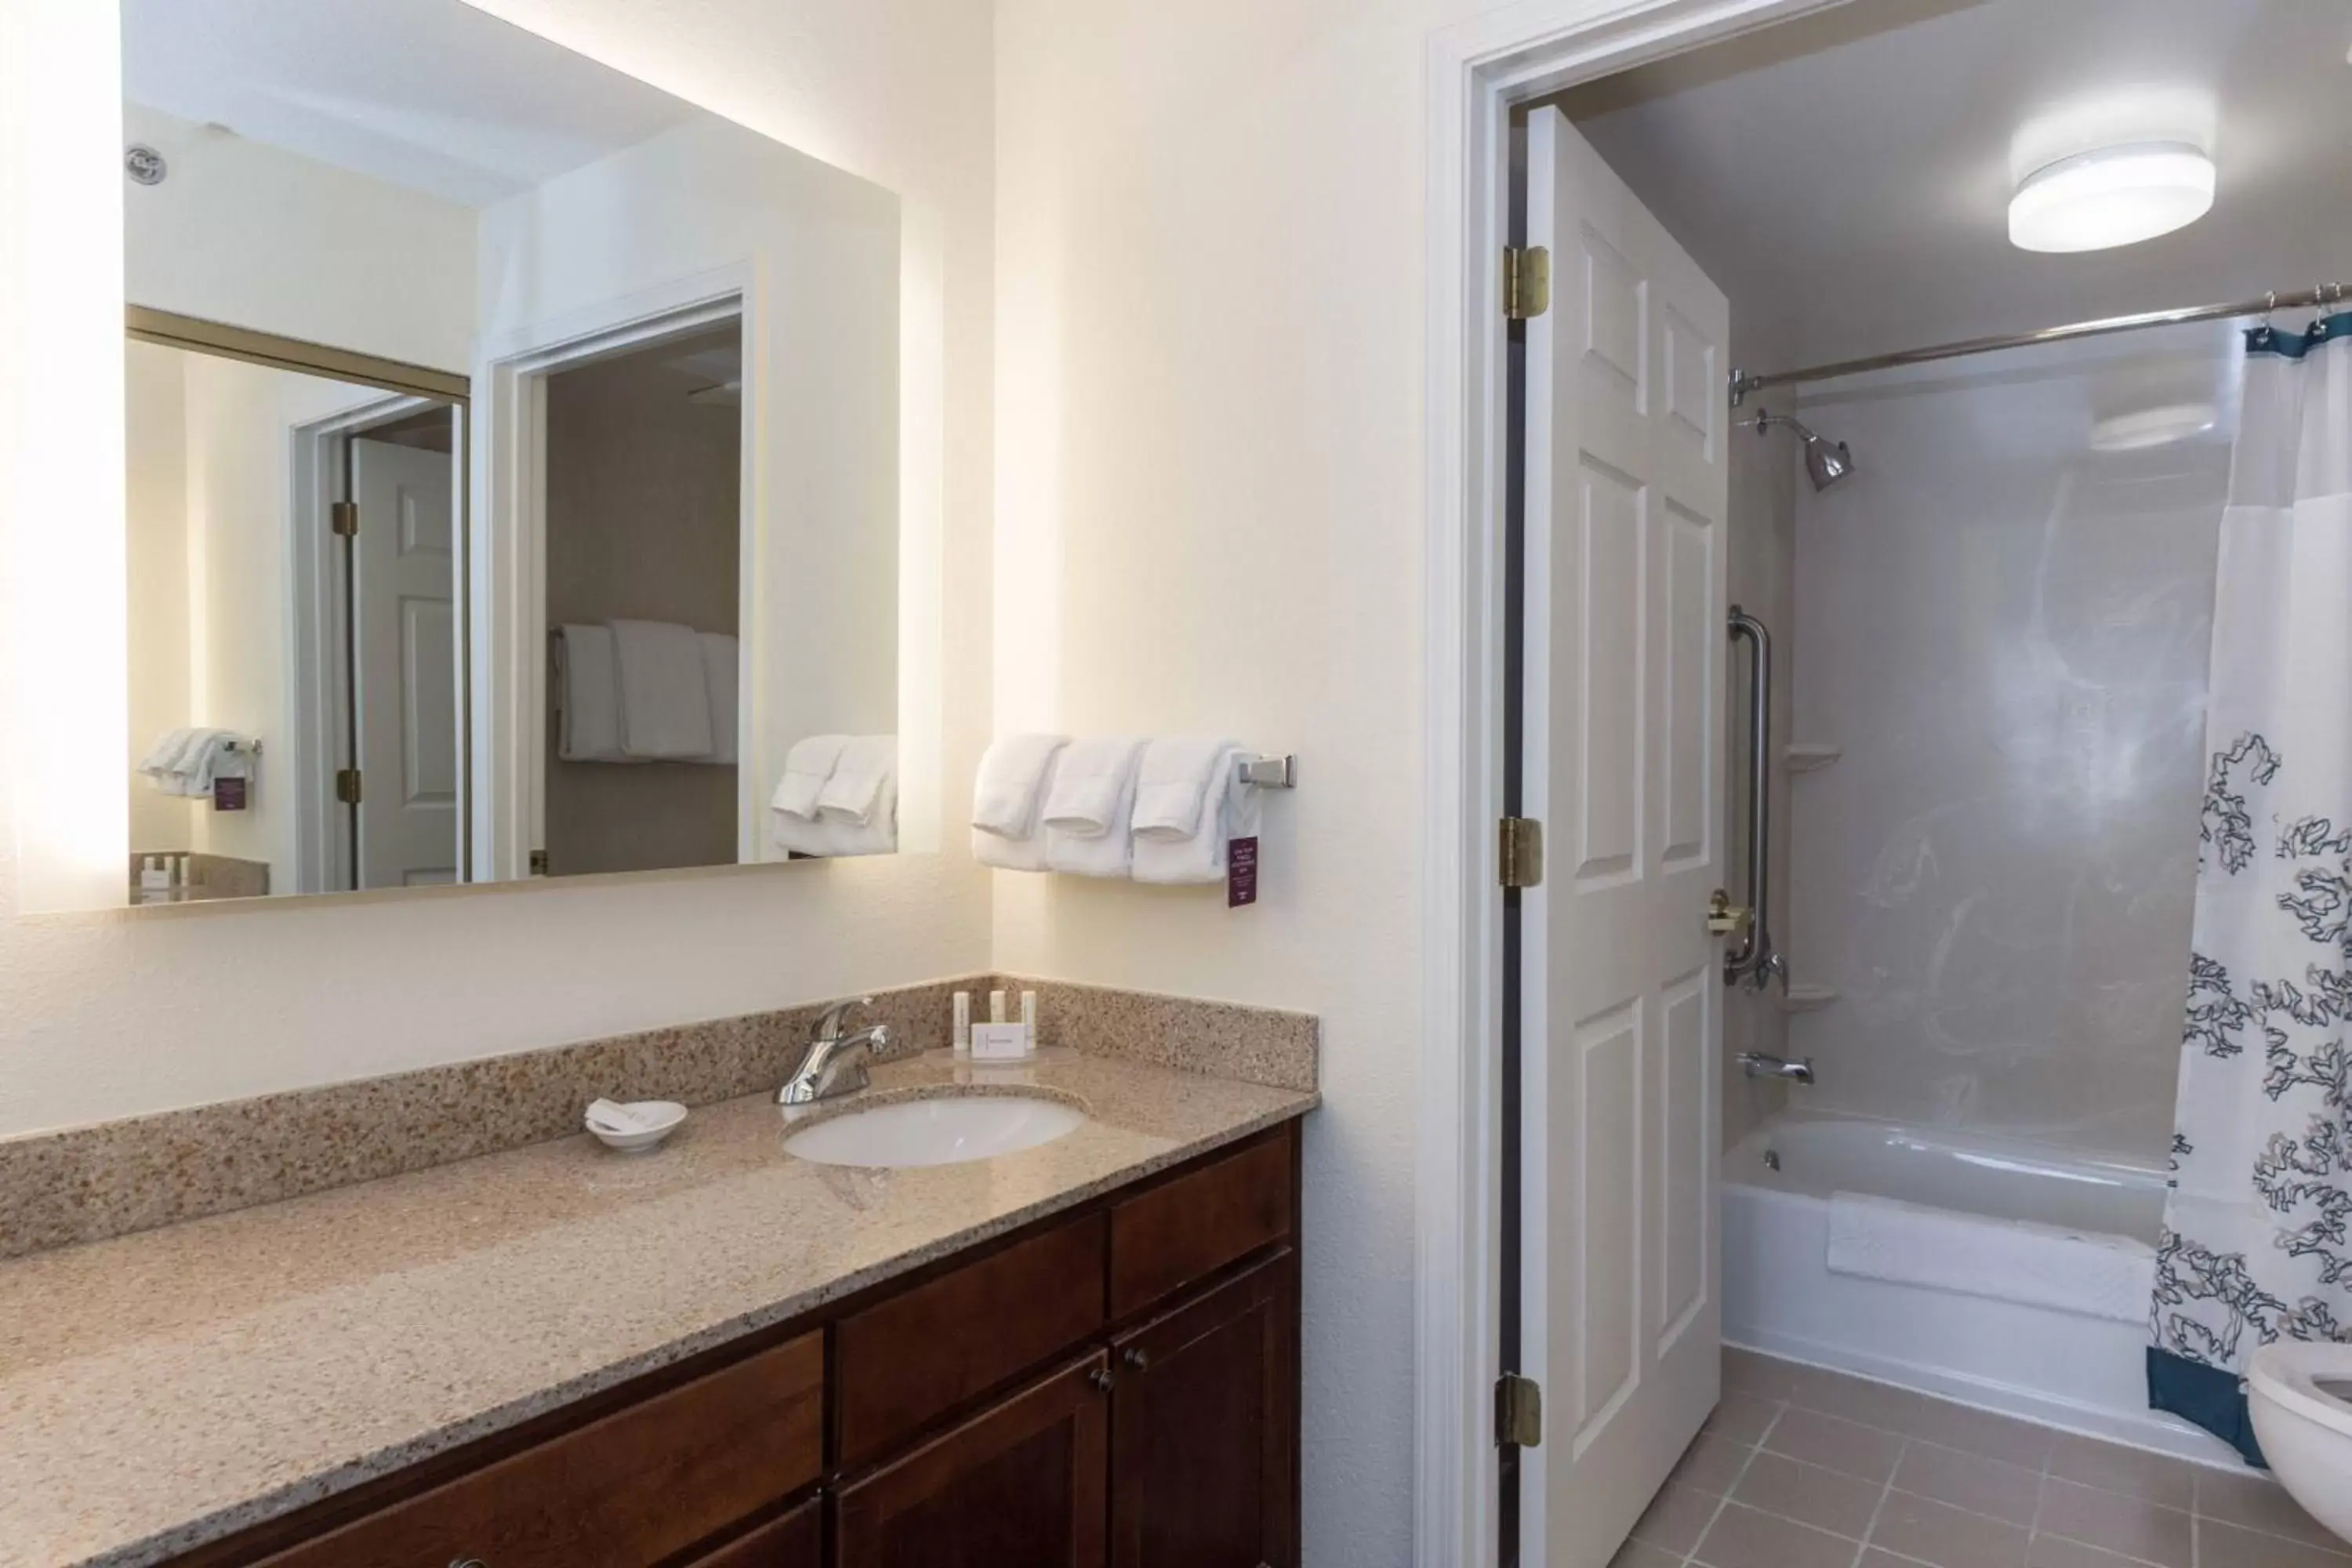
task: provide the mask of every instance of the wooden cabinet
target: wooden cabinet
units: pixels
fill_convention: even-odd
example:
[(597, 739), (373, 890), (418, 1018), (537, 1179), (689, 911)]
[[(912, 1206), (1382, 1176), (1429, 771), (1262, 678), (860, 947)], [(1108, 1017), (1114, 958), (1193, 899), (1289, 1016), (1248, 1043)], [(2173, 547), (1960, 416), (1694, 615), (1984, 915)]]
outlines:
[(813, 1498), (782, 1517), (758, 1528), (711, 1552), (695, 1559), (687, 1568), (824, 1568), (821, 1500)]
[(1114, 1340), (1110, 1568), (1296, 1568), (1297, 1477), (1297, 1257), (1286, 1251)]
[(432, 1568), (470, 1561), (507, 1568), (1297, 1568), (1299, 1154), (1296, 1124), (1287, 1124), (691, 1360), (188, 1553), (171, 1568)]
[(959, 1426), (841, 1490), (835, 1557), (839, 1568), (1104, 1568), (1110, 1380), (1106, 1355), (1099, 1351), (970, 1417)]

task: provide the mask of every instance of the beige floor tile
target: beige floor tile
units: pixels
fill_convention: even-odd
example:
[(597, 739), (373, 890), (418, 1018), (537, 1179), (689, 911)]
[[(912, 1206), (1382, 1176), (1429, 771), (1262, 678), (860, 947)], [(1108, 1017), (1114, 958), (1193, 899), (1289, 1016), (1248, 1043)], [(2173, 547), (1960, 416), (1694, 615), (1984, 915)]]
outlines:
[(1869, 1537), (1871, 1545), (1943, 1568), (2025, 1568), (2028, 1532), (2023, 1527), (1972, 1513), (1904, 1492), (1889, 1492), (1881, 1507)]
[(1769, 1401), (1785, 1401), (1806, 1369), (1798, 1363), (1728, 1346), (1722, 1352), (1723, 1388), (1727, 1393), (1736, 1392)]
[(1729, 1493), (1754, 1449), (1748, 1446), (1703, 1431), (1692, 1443), (1669, 1476), (1669, 1482), (1678, 1482), (1711, 1495)]
[(1857, 1550), (1854, 1541), (1728, 1502), (1694, 1554), (1694, 1561), (1709, 1568), (1850, 1568)]
[(2208, 1518), (2199, 1518), (2196, 1528), (2199, 1533), (2199, 1563), (2219, 1568), (2344, 1568), (2352, 1559), (2308, 1543), (2243, 1529)]
[(1719, 1498), (1680, 1484), (1670, 1483), (1662, 1489), (1633, 1528), (1632, 1538), (1675, 1553), (1687, 1553), (1699, 1540), (1721, 1502)]
[(2036, 1471), (1916, 1440), (1905, 1447), (1893, 1484), (1904, 1491), (2022, 1526), (2032, 1525), (2039, 1499), (2041, 1477)]
[(1702, 1430), (1736, 1442), (1752, 1444), (1758, 1442), (1771, 1425), (1780, 1407), (1775, 1404), (1736, 1393), (1726, 1393), (1707, 1418)]
[(2053, 1479), (2044, 1479), (2036, 1530), (2147, 1561), (2162, 1568), (2191, 1568), (2190, 1515), (2137, 1499)]
[(1885, 1489), (1881, 1483), (1800, 1462), (1766, 1451), (1758, 1451), (1732, 1495), (1737, 1502), (1860, 1541), (1864, 1534)]
[(2196, 1510), (2200, 1515), (2228, 1523), (2341, 1551), (2347, 1550), (2332, 1532), (2309, 1516), (2275, 1481), (2253, 1473), (2235, 1473), (2201, 1467), (2196, 1471)]
[(1609, 1568), (1681, 1568), (1685, 1562), (1685, 1554), (1663, 1551), (1641, 1542), (1629, 1540), (1611, 1561)]
[(1790, 1458), (1882, 1483), (1892, 1476), (1904, 1440), (1893, 1434), (1812, 1411), (1791, 1407), (1784, 1411), (1767, 1438), (1766, 1448)]
[(1880, 1428), (1909, 1435), (1932, 1401), (1916, 1391), (1820, 1369), (1803, 1368), (1789, 1397), (1794, 1405)]
[(2004, 1415), (1946, 1401), (1928, 1400), (1907, 1433), (1937, 1445), (2040, 1471), (2048, 1458), (2055, 1436), (2052, 1429)]
[(2028, 1568), (2149, 1568), (2139, 1561), (2054, 1536), (2037, 1535), (2029, 1548)]
[(2176, 1458), (2063, 1432), (2055, 1436), (2048, 1466), (2049, 1473), (2064, 1479), (2138, 1497), (2172, 1508), (2189, 1510), (2194, 1503), (2195, 1467)]

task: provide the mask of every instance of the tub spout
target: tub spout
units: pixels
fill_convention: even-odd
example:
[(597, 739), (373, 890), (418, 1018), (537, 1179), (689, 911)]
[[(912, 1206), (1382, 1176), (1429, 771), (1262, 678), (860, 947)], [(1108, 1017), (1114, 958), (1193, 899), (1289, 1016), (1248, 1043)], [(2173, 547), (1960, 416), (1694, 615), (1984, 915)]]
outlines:
[(1738, 1053), (1736, 1060), (1749, 1078), (1778, 1078), (1801, 1085), (1811, 1086), (1816, 1079), (1811, 1058), (1790, 1060), (1766, 1054), (1749, 1051)]

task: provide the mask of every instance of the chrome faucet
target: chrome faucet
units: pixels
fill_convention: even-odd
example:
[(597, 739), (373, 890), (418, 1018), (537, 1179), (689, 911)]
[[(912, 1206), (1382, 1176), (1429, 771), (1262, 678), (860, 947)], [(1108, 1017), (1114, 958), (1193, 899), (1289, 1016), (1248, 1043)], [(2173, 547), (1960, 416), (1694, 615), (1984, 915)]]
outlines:
[(832, 1005), (821, 1014), (802, 1060), (778, 1091), (777, 1102), (786, 1106), (803, 1106), (864, 1089), (869, 1083), (868, 1064), (874, 1050), (887, 1048), (891, 1037), (887, 1024), (867, 1025), (845, 1034), (841, 1025), (854, 1008), (872, 1005), (871, 996), (846, 999)]
[(1748, 1078), (1778, 1078), (1808, 1087), (1815, 1082), (1815, 1076), (1811, 1058), (1791, 1060), (1759, 1052), (1743, 1051), (1735, 1058)]

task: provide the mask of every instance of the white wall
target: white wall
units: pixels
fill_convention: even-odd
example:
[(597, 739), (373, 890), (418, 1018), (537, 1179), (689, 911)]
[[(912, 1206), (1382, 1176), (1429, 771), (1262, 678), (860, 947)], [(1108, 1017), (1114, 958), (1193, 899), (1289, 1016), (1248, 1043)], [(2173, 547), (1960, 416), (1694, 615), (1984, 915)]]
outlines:
[(170, 167), (163, 184), (142, 187), (124, 182), (126, 298), (134, 304), (463, 374), (470, 365), (475, 213), (471, 209), (139, 105), (126, 105), (124, 135), (162, 151)]
[[(1855, 475), (1829, 492), (1799, 496), (1798, 735), (1845, 748), (1835, 765), (1795, 780), (1794, 921), (1786, 939), (1799, 974), (1839, 987), (1839, 1003), (1791, 1020), (1791, 1044), (1818, 1058), (1814, 1104), (2160, 1160), (2172, 1130), (2202, 790), (2202, 726), (2215, 564), (2240, 345), (2225, 325), (1964, 361), (1808, 399), (1807, 421), (1853, 446)], [(2097, 416), (2198, 397), (2216, 405), (2219, 426), (2202, 437), (2141, 452), (2097, 452), (2089, 442)]]
[[(0, 1135), (477, 1056), (982, 968), (989, 961), (987, 884), (952, 841), (946, 855), (603, 883), (213, 910), (8, 919), (0, 928)], [(646, 5), (642, 0), (503, 0), (493, 9), (892, 189), (924, 237), (943, 287), (944, 576), (955, 585), (943, 627), (947, 772), (967, 777), (988, 727), (992, 107), (987, 12), (957, 0)], [(0, 97), (0, 195), (48, 188), (26, 150), (78, 173), (101, 196), (36, 207), (16, 228), (64, 247), (104, 227), (121, 190), (120, 126), (82, 126), (82, 144), (57, 145), (57, 105), (33, 91)], [(21, 289), (0, 288), (0, 373), (12, 421), (60, 376)], [(67, 103), (105, 96), (118, 77), (110, 29), (58, 25), (43, 38), (42, 74)], [(16, 775), (0, 787), (1, 910), (20, 909), (17, 872), (51, 826), (18, 819)], [(89, 326), (85, 359), (113, 357), (113, 313), (93, 307), (73, 316)], [(13, 664), (0, 688), (0, 731), (15, 733), (26, 686)], [(39, 275), (13, 247), (0, 282)], [(25, 518), (11, 515), (9, 544), (26, 560)], [(101, 384), (77, 410), (114, 404)], [(120, 526), (101, 503), (90, 525)]]
[[(134, 341), (126, 345), (126, 555), (128, 642), (128, 729), (125, 740), (126, 768), (134, 767), (162, 734), (192, 722), (188, 648), (188, 560), (184, 357), (179, 351)], [(135, 776), (130, 782), (131, 849), (148, 851), (193, 847), (195, 805), (187, 798), (163, 794)]]

